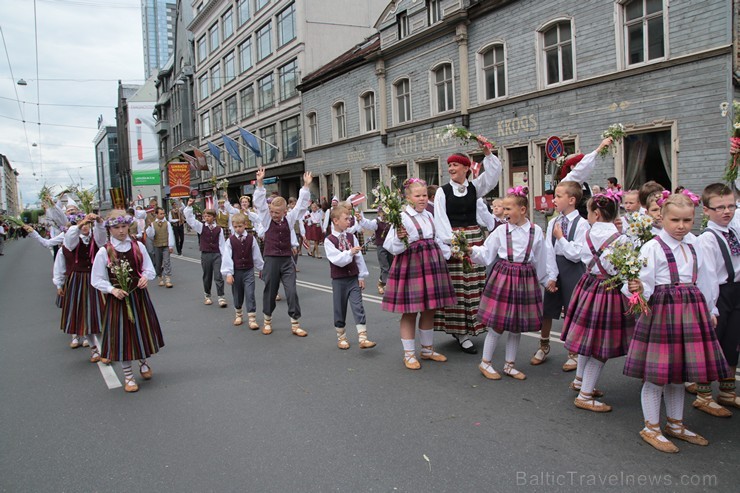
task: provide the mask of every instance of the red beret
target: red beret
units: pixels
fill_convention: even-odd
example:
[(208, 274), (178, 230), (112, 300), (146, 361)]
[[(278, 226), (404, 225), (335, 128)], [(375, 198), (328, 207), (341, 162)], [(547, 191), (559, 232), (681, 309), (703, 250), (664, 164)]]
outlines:
[(463, 155), (458, 154), (454, 154), (450, 156), (449, 156), (447, 160), (448, 165), (449, 164), (454, 163), (458, 163), (463, 165), (469, 167), (471, 166), (471, 162), (469, 158)]
[(571, 170), (584, 158), (584, 154), (580, 153), (582, 154), (577, 154), (569, 156), (565, 161), (561, 168), (560, 175), (560, 180), (564, 179)]

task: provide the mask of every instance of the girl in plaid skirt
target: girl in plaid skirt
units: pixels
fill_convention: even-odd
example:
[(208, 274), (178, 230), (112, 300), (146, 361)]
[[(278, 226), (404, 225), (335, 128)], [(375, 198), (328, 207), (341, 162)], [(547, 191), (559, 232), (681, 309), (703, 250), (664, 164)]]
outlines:
[[(687, 238), (694, 221), (694, 208), (699, 199), (689, 192), (672, 195), (665, 200), (660, 199), (663, 228), (658, 235), (643, 246), (640, 254), (647, 262), (641, 271), (639, 280), (630, 281), (622, 290), (626, 294), (640, 292), (649, 300), (650, 314), (641, 316), (638, 320), (625, 362), (624, 375), (643, 379), (642, 403), (645, 425), (640, 434), (645, 441), (661, 452), (675, 453), (679, 450), (663, 434), (698, 445), (707, 445), (708, 441), (699, 435), (688, 430), (683, 423), (684, 392), (683, 383), (687, 381), (713, 381), (729, 377), (730, 373), (713, 329), (717, 321), (710, 313), (704, 297), (696, 286), (698, 277), (708, 275), (701, 253)], [(659, 426), (661, 394), (664, 396), (668, 423), (662, 433)]]
[(486, 285), (476, 317), (488, 329), (479, 370), (487, 379), (498, 380), (502, 377), (493, 367), (491, 361), (499, 337), (505, 331), (509, 331), (503, 373), (517, 380), (525, 380), (525, 374), (513, 368), (522, 332), (540, 332), (542, 323), (542, 296), (540, 284), (544, 285), (547, 278), (546, 255), (542, 229), (538, 226), (530, 223), (527, 217), (528, 203), (528, 188), (519, 186), (508, 190), (503, 202), (504, 212), (510, 221), (490, 234), (483, 246), (472, 246), (470, 259), (477, 264), (489, 265), (498, 257)]
[(630, 336), (634, 326), (634, 317), (627, 315), (627, 300), (620, 291), (606, 288), (603, 281), (615, 275), (616, 271), (606, 258), (606, 249), (621, 236), (614, 222), (618, 215), (621, 192), (614, 193), (608, 191), (604, 194), (598, 194), (587, 202), (588, 219), (592, 226), (586, 234), (587, 249), (581, 251), (581, 260), (588, 268), (577, 284), (567, 310), (561, 337), (568, 351), (579, 355), (576, 377), (569, 387), (580, 392), (574, 403), (576, 407), (596, 412), (610, 412), (612, 407), (594, 399), (601, 394), (595, 387), (606, 360), (627, 354)]
[[(453, 305), (457, 302), (442, 248), (446, 247), (436, 236), (433, 216), (426, 210), (428, 200), (426, 184), (423, 180), (412, 178), (404, 182), (406, 198), (410, 204), (402, 212), (402, 228), (396, 229), (392, 225), (382, 246), (395, 256), (390, 272), (381, 309), (402, 314), (400, 326), (401, 338), (404, 351), (404, 363), (407, 369), (417, 370), (421, 367), (415, 353), (415, 333), (417, 314), (419, 314), (419, 337), (421, 345), (421, 359), (443, 362), (448, 358), (433, 350), (433, 332), (434, 310), (443, 307)], [(449, 249), (445, 254), (449, 256)]]

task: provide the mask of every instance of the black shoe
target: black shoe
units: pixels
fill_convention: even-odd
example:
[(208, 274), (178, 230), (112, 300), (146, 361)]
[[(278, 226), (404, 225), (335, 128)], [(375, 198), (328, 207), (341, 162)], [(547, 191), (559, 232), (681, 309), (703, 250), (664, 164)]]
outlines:
[(478, 352), (476, 348), (470, 339), (466, 339), (462, 341), (458, 341), (460, 345), (461, 350), (466, 353), (469, 354), (477, 354)]

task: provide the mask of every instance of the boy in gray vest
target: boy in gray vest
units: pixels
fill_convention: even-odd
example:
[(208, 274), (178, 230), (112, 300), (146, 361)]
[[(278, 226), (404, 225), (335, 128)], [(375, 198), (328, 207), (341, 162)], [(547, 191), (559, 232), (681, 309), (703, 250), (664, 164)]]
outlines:
[(171, 280), (171, 268), (170, 255), (173, 251), (175, 246), (174, 234), (171, 225), (166, 219), (164, 209), (160, 207), (156, 207), (154, 211), (154, 219), (146, 230), (147, 237), (152, 239), (153, 251), (153, 257), (156, 274), (159, 278), (159, 286), (173, 287)]

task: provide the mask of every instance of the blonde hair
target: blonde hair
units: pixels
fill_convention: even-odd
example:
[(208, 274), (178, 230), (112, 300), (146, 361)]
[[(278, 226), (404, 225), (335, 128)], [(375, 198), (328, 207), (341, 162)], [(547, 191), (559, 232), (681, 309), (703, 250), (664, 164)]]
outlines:
[(246, 225), (246, 216), (241, 213), (237, 213), (233, 215), (231, 219), (232, 225), (237, 224), (242, 224)]
[[(661, 214), (665, 215), (665, 212), (669, 206), (678, 207), (686, 207), (694, 209), (696, 206), (690, 197), (681, 193), (676, 194), (671, 194), (663, 203), (661, 207)], [(659, 193), (655, 195), (660, 196)]]
[(122, 209), (112, 209), (108, 214), (106, 218), (107, 219), (113, 219), (119, 217), (128, 215), (126, 211)]
[(282, 197), (278, 196), (273, 198), (270, 204), (270, 206), (278, 207), (283, 207), (287, 208), (287, 203), (285, 199)]
[(338, 220), (341, 216), (344, 213), (351, 216), (351, 210), (345, 206), (340, 203), (341, 204), (337, 206), (332, 209), (330, 213), (330, 218), (333, 222), (336, 218)]

